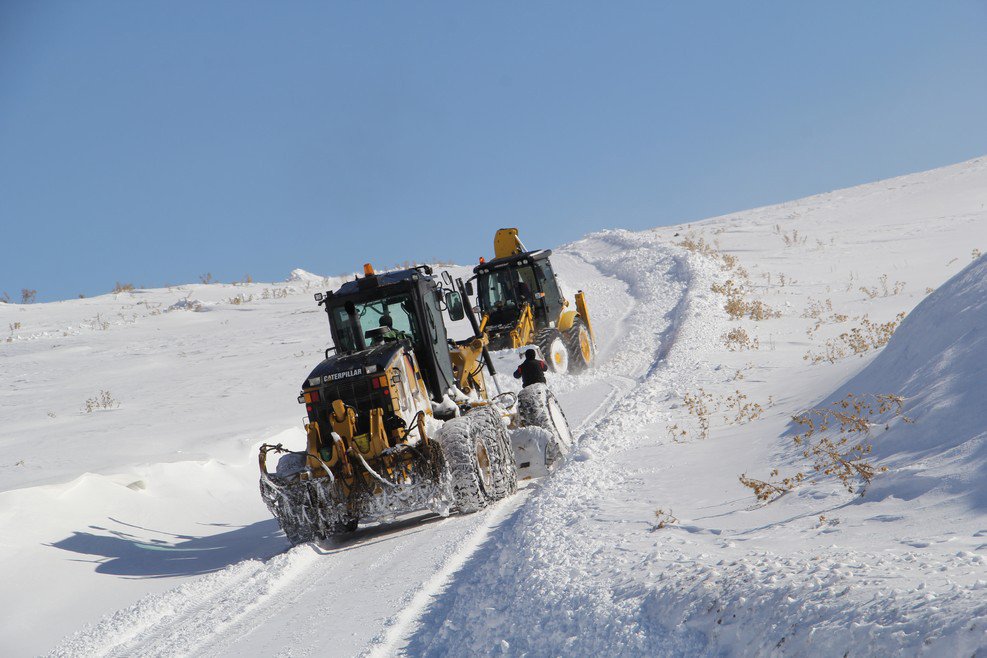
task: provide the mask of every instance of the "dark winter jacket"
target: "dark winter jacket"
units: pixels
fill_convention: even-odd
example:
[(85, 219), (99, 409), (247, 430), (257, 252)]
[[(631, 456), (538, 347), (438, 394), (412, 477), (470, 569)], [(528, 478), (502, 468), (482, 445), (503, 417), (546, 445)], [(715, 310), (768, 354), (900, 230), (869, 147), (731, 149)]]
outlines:
[(524, 387), (537, 383), (546, 383), (546, 379), (544, 374), (547, 370), (547, 365), (544, 361), (536, 359), (525, 359), (514, 372), (514, 377), (521, 379)]

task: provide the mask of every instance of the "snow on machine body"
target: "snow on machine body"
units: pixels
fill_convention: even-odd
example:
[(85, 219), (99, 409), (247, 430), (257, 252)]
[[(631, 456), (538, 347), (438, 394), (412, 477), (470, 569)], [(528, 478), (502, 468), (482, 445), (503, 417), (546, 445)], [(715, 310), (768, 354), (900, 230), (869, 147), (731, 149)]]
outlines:
[(474, 269), (474, 276), (467, 284), (466, 291), (472, 294), (472, 281), (476, 281), (476, 296), (481, 315), (480, 329), (490, 337), (490, 351), (513, 350), (521, 352), (530, 347), (536, 347), (553, 371), (562, 373), (580, 371), (592, 365), (595, 358), (595, 339), (584, 294), (581, 290), (576, 293), (574, 309), (562, 293), (550, 260), (551, 250), (527, 251), (521, 242), (516, 228), (504, 228), (497, 231), (494, 242), (495, 259), (481, 262)]
[[(508, 427), (547, 426), (543, 455), (531, 457), (536, 462), (549, 464), (571, 446), (571, 438), (557, 402), (545, 388), (489, 398), (482, 368), (494, 373), (486, 348), (488, 340), (463, 302), (464, 285), (453, 291), (451, 276), (440, 281), (426, 265), (377, 275), (368, 264), (364, 274), (334, 291), (315, 295), (327, 314), (334, 346), (304, 381), (298, 402), (306, 404), (306, 451), (293, 453), (278, 445), (262, 445), (259, 456), (261, 495), (293, 545), (355, 529), (360, 522), (388, 520), (397, 514), (426, 509), (445, 515), (454, 509), (471, 513), (516, 491), (518, 473)], [(449, 341), (441, 311), (446, 310), (455, 322), (468, 314), (476, 335), (463, 341)], [(268, 472), (267, 456), (270, 451), (281, 454), (275, 473)]]

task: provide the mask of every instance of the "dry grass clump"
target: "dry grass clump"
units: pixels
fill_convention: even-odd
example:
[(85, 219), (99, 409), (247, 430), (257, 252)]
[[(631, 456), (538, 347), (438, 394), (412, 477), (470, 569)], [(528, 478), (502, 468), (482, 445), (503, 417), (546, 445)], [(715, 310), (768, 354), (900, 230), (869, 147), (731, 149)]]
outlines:
[(242, 305), (253, 301), (253, 295), (245, 295), (241, 293), (234, 297), (229, 298), (227, 301), (229, 304), (236, 305)]
[(84, 413), (92, 413), (95, 411), (116, 408), (120, 406), (119, 402), (113, 398), (109, 391), (104, 390), (100, 390), (97, 395), (86, 400), (83, 406)]
[(859, 290), (865, 294), (868, 298), (873, 299), (879, 297), (886, 297), (900, 294), (904, 289), (906, 284), (897, 280), (891, 288), (889, 285), (887, 274), (882, 274), (879, 280), (880, 289), (876, 286), (868, 287), (860, 285)]
[(721, 269), (728, 271), (733, 271), (738, 278), (749, 282), (749, 272), (739, 264), (737, 257), (730, 254), (722, 253), (718, 240), (713, 243), (707, 242), (704, 237), (696, 235), (692, 231), (684, 236), (682, 240), (675, 244), (692, 252), (720, 262)]
[(111, 292), (114, 294), (118, 294), (124, 292), (131, 292), (135, 290), (135, 286), (131, 283), (122, 283), (117, 281), (114, 288)]
[(831, 363), (851, 355), (855, 354), (861, 357), (872, 349), (879, 349), (887, 344), (902, 321), (906, 314), (902, 311), (892, 320), (885, 323), (873, 323), (866, 314), (860, 319), (861, 324), (833, 339), (826, 340), (823, 353), (814, 353), (810, 350), (805, 353), (803, 359), (812, 363), (817, 364), (825, 361)]
[[(749, 401), (749, 397), (737, 389), (734, 393), (726, 397), (724, 401), (726, 408), (731, 411), (733, 417), (724, 416), (725, 422), (736, 424), (742, 424), (756, 420), (764, 413), (764, 407), (758, 403)], [(769, 396), (768, 405), (769, 407), (773, 405), (773, 399)]]
[(733, 279), (729, 279), (722, 284), (714, 283), (711, 287), (712, 293), (723, 294), (726, 298), (724, 305), (724, 309), (731, 319), (739, 320), (745, 317), (755, 320), (763, 320), (780, 317), (781, 313), (759, 300), (748, 300), (746, 297), (749, 291), (746, 286), (737, 284)]
[(680, 520), (673, 516), (671, 508), (667, 511), (659, 507), (655, 512), (656, 523), (652, 526), (651, 530), (652, 532), (663, 529), (668, 526), (676, 523)]
[(265, 288), (262, 290), (261, 299), (273, 299), (286, 298), (290, 295), (290, 290), (286, 288), (275, 288), (271, 289)]
[(704, 237), (689, 233), (677, 244), (682, 247), (691, 252), (706, 256), (710, 258), (717, 259), (721, 258), (720, 254), (712, 244), (705, 241)]
[[(811, 474), (836, 476), (847, 491), (852, 493), (865, 486), (879, 473), (887, 471), (887, 467), (874, 465), (868, 458), (874, 446), (866, 440), (875, 425), (884, 424), (887, 430), (891, 420), (899, 417), (905, 422), (913, 422), (903, 414), (904, 401), (901, 396), (892, 394), (859, 395), (851, 394), (827, 407), (817, 408), (796, 414), (791, 419), (803, 429), (793, 437), (793, 442), (802, 449), (802, 456), (811, 461)], [(793, 489), (810, 476), (801, 471), (776, 481), (766, 481), (747, 477), (745, 473), (738, 477), (741, 484), (751, 489), (758, 501), (771, 501)], [(780, 472), (775, 467), (768, 476), (775, 479)]]
[(710, 421), (712, 411), (711, 407), (715, 404), (715, 397), (711, 394), (700, 388), (697, 394), (688, 393), (682, 398), (688, 411), (697, 417), (700, 430), (699, 432), (701, 440), (709, 437)]
[(982, 254), (981, 250), (978, 248), (974, 248), (971, 253), (971, 259), (974, 260), (979, 259)]
[(720, 337), (729, 351), (759, 350), (759, 339), (755, 337), (751, 338), (743, 328), (737, 327)]
[[(683, 401), (689, 413), (696, 417), (698, 425), (698, 435), (701, 440), (709, 437), (713, 414), (726, 410), (722, 417), (725, 424), (743, 424), (757, 419), (763, 414), (765, 409), (761, 404), (750, 401), (748, 396), (738, 389), (733, 393), (720, 400), (711, 393), (701, 388), (697, 393), (688, 393), (683, 397)], [(675, 442), (681, 442), (688, 435), (688, 431), (676, 425), (669, 426), (668, 431), (671, 439)], [(773, 399), (769, 397), (767, 407), (773, 406)]]
[(806, 333), (811, 339), (824, 323), (841, 323), (845, 322), (849, 319), (849, 315), (834, 312), (831, 299), (827, 299), (823, 301), (814, 300), (810, 299), (809, 304), (803, 312), (801, 317), (815, 320), (814, 324), (807, 329)]
[(103, 319), (100, 313), (97, 313), (93, 319), (83, 322), (88, 325), (90, 329), (95, 330), (99, 330), (104, 331), (108, 329), (110, 325), (109, 321)]
[(798, 230), (794, 229), (789, 233), (783, 230), (780, 224), (775, 224), (775, 234), (781, 236), (786, 247), (791, 247), (803, 245), (807, 242), (808, 236), (800, 235)]

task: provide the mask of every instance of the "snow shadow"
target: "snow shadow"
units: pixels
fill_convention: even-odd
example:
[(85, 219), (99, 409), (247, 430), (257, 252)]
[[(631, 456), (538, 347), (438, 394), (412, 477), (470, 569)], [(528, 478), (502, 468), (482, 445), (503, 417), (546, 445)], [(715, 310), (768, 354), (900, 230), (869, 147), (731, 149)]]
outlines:
[[(70, 537), (46, 545), (90, 558), (74, 558), (96, 564), (96, 573), (135, 578), (157, 578), (198, 575), (213, 572), (247, 559), (267, 559), (286, 550), (288, 545), (274, 518), (244, 526), (228, 526), (224, 524), (207, 524), (211, 527), (230, 527), (228, 531), (198, 536), (172, 533), (140, 527), (110, 518), (110, 527), (90, 526), (90, 531), (74, 531)], [(163, 536), (169, 539), (150, 538)]]

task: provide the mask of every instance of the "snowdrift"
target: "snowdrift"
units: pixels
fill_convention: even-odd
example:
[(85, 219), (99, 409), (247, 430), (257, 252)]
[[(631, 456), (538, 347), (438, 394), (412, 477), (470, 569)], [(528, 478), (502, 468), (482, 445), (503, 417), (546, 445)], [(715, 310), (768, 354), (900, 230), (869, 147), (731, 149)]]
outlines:
[(851, 393), (900, 394), (906, 399), (904, 414), (914, 423), (896, 423), (886, 432), (874, 434), (874, 456), (893, 471), (876, 479), (868, 493), (870, 499), (892, 496), (909, 500), (934, 489), (961, 497), (978, 510), (987, 509), (987, 407), (983, 404), (987, 396), (987, 258), (982, 256), (931, 294), (907, 316), (882, 353), (831, 397), (831, 403)]

